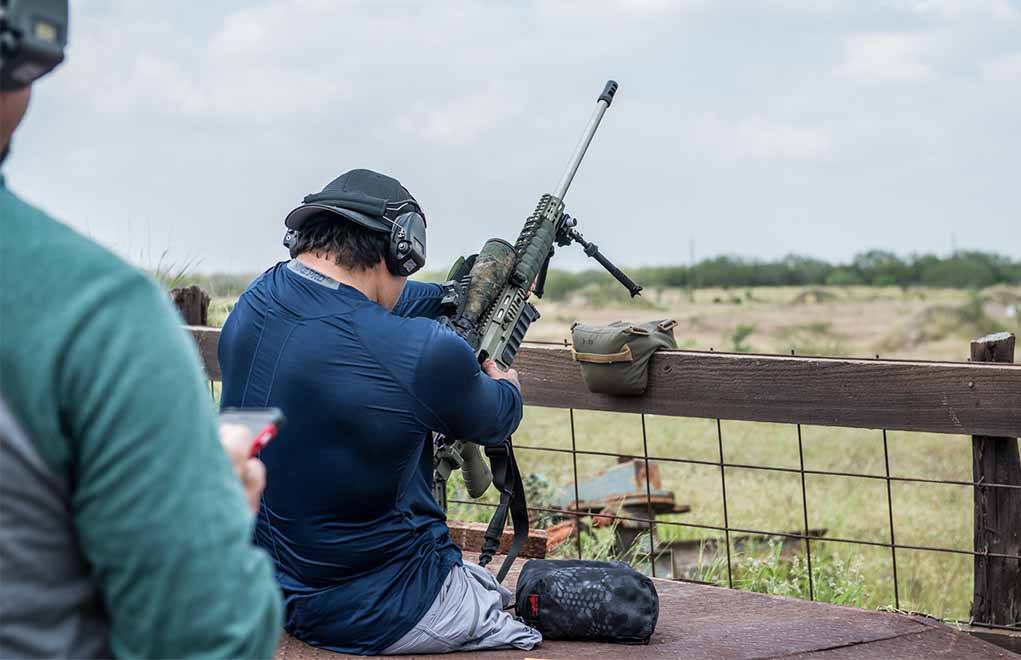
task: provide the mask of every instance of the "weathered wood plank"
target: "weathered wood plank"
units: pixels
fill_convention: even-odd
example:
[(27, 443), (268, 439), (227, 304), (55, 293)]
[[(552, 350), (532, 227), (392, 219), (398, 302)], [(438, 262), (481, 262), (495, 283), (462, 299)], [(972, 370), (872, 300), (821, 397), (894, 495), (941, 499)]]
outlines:
[[(464, 550), (470, 552), (477, 552), (481, 550), (484, 542), (488, 524), (484, 523), (453, 520), (448, 520), (447, 523), (453, 542)], [(545, 558), (547, 550), (547, 531), (543, 529), (529, 529), (528, 537), (518, 556), (524, 559)], [(509, 548), (513, 540), (513, 530), (508, 528), (503, 530), (498, 553), (505, 554)]]
[(220, 329), (206, 326), (190, 326), (186, 325), (185, 329), (191, 334), (195, 341), (207, 376), (210, 380), (219, 381), (222, 377), (217, 354)]
[[(974, 550), (1010, 555), (1016, 558), (974, 556), (974, 583), (971, 619), (977, 622), (998, 625), (1014, 625), (1021, 620), (1021, 489), (974, 487)], [(973, 440), (973, 475), (976, 483), (991, 483), (1021, 486), (1021, 459), (1017, 437), (993, 437), (989, 435), (974, 435)], [(975, 340), (971, 344), (971, 359), (976, 362), (1014, 362), (1015, 337), (1007, 332)]]
[(193, 326), (208, 326), (208, 309), (211, 298), (199, 286), (193, 286), (171, 289), (170, 294), (172, 301), (177, 308), (185, 324)]
[(1021, 631), (1016, 631), (978, 626), (960, 625), (953, 626), (964, 632), (1016, 654), (1021, 655)]
[(829, 358), (671, 351), (658, 352), (651, 361), (649, 387), (644, 396), (629, 398), (590, 393), (584, 386), (577, 363), (572, 362), (569, 349), (557, 346), (532, 344), (522, 348), (515, 365), (519, 369), (526, 403), (544, 406), (693, 417), (962, 434), (1013, 436), (1021, 435), (1021, 365)]
[[(743, 660), (796, 657), (851, 660), (952, 658), (958, 660), (1009, 658), (1011, 654), (964, 633), (922, 618), (893, 613), (877, 612), (654, 578), (660, 604), (659, 620), (650, 644), (629, 646), (600, 643), (546, 640), (533, 651), (500, 650), (439, 656), (415, 656), (419, 658), (457, 658), (463, 660), (521, 660), (526, 657), (552, 660), (590, 658), (604, 659), (657, 660), (681, 658), (688, 660)], [(336, 660), (356, 658), (314, 648), (284, 634), (275, 656), (277, 660)], [(524, 562), (516, 561), (503, 585), (513, 590)], [(500, 566), (504, 557), (497, 555), (489, 566), (493, 571)], [(465, 560), (477, 561), (476, 554), (465, 552)]]
[[(526, 404), (541, 406), (707, 418), (914, 431), (1007, 437), (1021, 435), (1021, 365), (780, 356), (681, 351), (662, 351), (651, 359), (649, 389), (642, 397), (616, 397), (591, 393), (586, 389), (568, 348), (552, 345), (525, 343), (514, 366), (519, 370)], [(220, 377), (215, 348), (219, 329), (193, 327), (209, 376), (215, 380)]]

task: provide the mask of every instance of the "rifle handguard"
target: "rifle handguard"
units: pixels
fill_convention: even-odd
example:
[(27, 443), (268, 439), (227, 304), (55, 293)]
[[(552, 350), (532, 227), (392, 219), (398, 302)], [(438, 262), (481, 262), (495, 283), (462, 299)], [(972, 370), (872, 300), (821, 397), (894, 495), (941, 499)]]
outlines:
[(493, 478), (489, 464), (483, 457), (477, 444), (464, 441), (461, 453), (463, 464), (462, 470), (465, 486), (469, 496), (473, 499), (481, 497), (492, 484)]

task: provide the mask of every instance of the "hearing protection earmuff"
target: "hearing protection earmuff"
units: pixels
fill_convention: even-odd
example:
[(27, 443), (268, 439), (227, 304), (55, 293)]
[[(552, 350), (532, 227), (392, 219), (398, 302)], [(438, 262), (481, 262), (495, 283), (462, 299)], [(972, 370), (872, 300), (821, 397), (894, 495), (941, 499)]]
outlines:
[(392, 226), (388, 250), (386, 257), (386, 264), (390, 274), (407, 277), (421, 269), (425, 265), (426, 253), (426, 226), (425, 219), (417, 209), (417, 204), (415, 204), (416, 210), (402, 213), (393, 220), (384, 217)]
[[(392, 275), (408, 277), (424, 267), (426, 256), (426, 222), (414, 201), (388, 205), (387, 214), (381, 218), (391, 225), (390, 236), (385, 262), (388, 270)], [(288, 248), (292, 259), (297, 256), (296, 247), (299, 230), (287, 229), (282, 244)], [(409, 205), (413, 210), (397, 214), (393, 220), (389, 216)]]
[(0, 90), (6, 91), (23, 88), (49, 72), (63, 61), (68, 31), (68, 0), (0, 0)]

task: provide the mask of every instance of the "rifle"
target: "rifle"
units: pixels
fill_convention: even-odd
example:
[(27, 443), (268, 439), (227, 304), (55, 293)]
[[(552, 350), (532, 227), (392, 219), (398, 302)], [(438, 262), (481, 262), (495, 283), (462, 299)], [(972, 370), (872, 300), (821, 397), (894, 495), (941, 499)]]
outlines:
[[(564, 198), (595, 133), (618, 88), (618, 84), (611, 80), (606, 83), (587, 127), (554, 193), (542, 195), (533, 213), (527, 218), (515, 244), (496, 238), (489, 239), (478, 254), (455, 263), (444, 285), (444, 302), (458, 311), (443, 321), (468, 342), (481, 362), (491, 358), (504, 369), (510, 367), (530, 325), (541, 317), (538, 311), (528, 300), (531, 293), (542, 298), (550, 262), (557, 247), (577, 243), (627, 289), (634, 298), (642, 289), (602, 254), (596, 245), (585, 240), (577, 228), (577, 221), (565, 212)], [(434, 468), (434, 496), (446, 511), (446, 483), (453, 469), (462, 468), (466, 488), (472, 499), (482, 496), (495, 478), (501, 493), (501, 503), (487, 533), (480, 564), (485, 565), (495, 551), (511, 504), (515, 530), (515, 541), (498, 577), (501, 581), (527, 535), (527, 511), (509, 437), (503, 447), (486, 447), (493, 469), (486, 465), (476, 444), (437, 435), (435, 439)], [(524, 535), (519, 534), (522, 517)]]

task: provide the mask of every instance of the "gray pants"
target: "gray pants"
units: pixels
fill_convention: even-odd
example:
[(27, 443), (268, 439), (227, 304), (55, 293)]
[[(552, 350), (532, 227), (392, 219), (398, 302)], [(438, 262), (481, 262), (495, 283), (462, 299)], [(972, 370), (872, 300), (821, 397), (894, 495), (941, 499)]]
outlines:
[(452, 569), (431, 607), (417, 624), (399, 640), (383, 651), (383, 655), (412, 654), (425, 654), (507, 648), (530, 650), (542, 641), (541, 633), (513, 618), (504, 609), (512, 600), (512, 593), (501, 586), (487, 570), (475, 564), (465, 561), (463, 566), (457, 566)]

